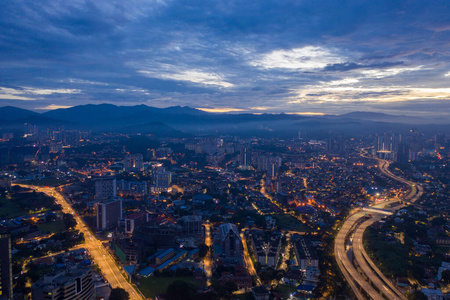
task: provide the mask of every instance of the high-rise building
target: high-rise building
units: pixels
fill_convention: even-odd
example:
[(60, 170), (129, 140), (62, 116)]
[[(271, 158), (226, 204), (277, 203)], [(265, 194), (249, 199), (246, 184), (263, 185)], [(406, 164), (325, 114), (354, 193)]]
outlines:
[(242, 258), (243, 248), (242, 241), (237, 228), (235, 224), (227, 223), (219, 226), (217, 235), (215, 236), (214, 243), (214, 256), (216, 260), (219, 260), (225, 263), (238, 264), (242, 264)]
[(251, 164), (251, 152), (249, 147), (243, 147), (240, 152), (240, 165), (245, 167), (246, 166), (250, 166)]
[(13, 299), (13, 290), (12, 271), (11, 248), (11, 239), (9, 234), (0, 234), (0, 299)]
[(143, 155), (139, 153), (137, 154), (127, 154), (123, 161), (124, 167), (124, 171), (129, 172), (141, 172), (144, 170), (143, 159)]
[(68, 300), (90, 300), (95, 299), (95, 288), (93, 284), (92, 274), (93, 272), (91, 268), (75, 266), (73, 267), (67, 268), (51, 274), (47, 274), (36, 282), (32, 287), (32, 300), (57, 300), (61, 299)]
[(122, 198), (116, 197), (97, 203), (97, 229), (104, 230), (118, 225), (118, 223), (122, 218)]
[(95, 179), (95, 198), (98, 200), (109, 199), (107, 198), (115, 197), (117, 188), (116, 185), (116, 181), (115, 177), (108, 176), (106, 177), (100, 177)]
[(374, 146), (377, 151), (393, 151), (393, 152), (397, 151), (398, 144), (402, 141), (401, 136), (390, 132), (386, 133), (376, 135), (375, 140)]
[(168, 171), (165, 170), (165, 168), (159, 168), (156, 173), (155, 176), (155, 183), (157, 187), (160, 187), (165, 188), (170, 187), (172, 180), (172, 173)]
[(398, 146), (397, 155), (397, 161), (401, 163), (408, 163), (409, 159), (409, 149), (408, 145), (404, 143), (400, 143)]
[(344, 153), (345, 149), (345, 140), (340, 136), (333, 136), (327, 139), (327, 152), (331, 154), (340, 154)]

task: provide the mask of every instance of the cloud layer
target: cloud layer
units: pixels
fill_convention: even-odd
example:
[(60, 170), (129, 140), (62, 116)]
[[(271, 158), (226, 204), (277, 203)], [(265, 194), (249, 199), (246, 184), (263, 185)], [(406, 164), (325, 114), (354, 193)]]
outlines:
[(242, 112), (342, 113), (365, 110), (404, 114), (448, 117), (450, 102), (450, 7), (446, 1), (290, 1), (238, 1), (104, 0), (89, 1), (8, 0), (0, 2), (0, 105), (12, 105), (30, 109), (51, 109), (90, 103), (111, 103), (121, 105), (145, 104), (160, 107), (183, 105), (216, 111)]

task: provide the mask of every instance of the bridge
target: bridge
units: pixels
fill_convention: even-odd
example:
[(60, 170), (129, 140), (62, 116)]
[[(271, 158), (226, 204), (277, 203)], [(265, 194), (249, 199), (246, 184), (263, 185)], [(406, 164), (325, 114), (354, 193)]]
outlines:
[(388, 215), (393, 215), (393, 212), (388, 210), (381, 209), (372, 207), (363, 207), (363, 209), (361, 210), (365, 211), (377, 213)]

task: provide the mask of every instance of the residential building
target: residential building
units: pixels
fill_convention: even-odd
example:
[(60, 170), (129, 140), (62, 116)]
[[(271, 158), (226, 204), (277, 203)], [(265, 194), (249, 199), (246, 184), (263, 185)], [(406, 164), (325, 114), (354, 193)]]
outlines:
[(122, 198), (116, 197), (97, 203), (97, 229), (104, 230), (118, 225), (118, 223), (122, 218)]
[(93, 272), (91, 268), (75, 266), (76, 267), (68, 267), (63, 270), (53, 273), (45, 275), (32, 286), (32, 300), (58, 300), (62, 299), (67, 300), (91, 300), (95, 299), (95, 290), (92, 278)]
[(143, 159), (143, 155), (139, 153), (137, 154), (127, 154), (123, 161), (124, 167), (124, 171), (129, 172), (141, 172), (144, 170)]
[(258, 262), (263, 266), (272, 267), (276, 267), (279, 260), (281, 256), (282, 251), (281, 246), (281, 234), (273, 234), (271, 231), (271, 234), (266, 236), (263, 231), (258, 230), (253, 230), (251, 233), (251, 239), (250, 237), (251, 244), (251, 248), (254, 255)]
[(172, 172), (166, 171), (165, 168), (160, 168), (156, 171), (155, 178), (155, 183), (156, 187), (161, 188), (166, 188), (170, 187), (172, 180)]
[(308, 267), (312, 267), (319, 268), (319, 261), (316, 250), (315, 248), (310, 246), (308, 241), (303, 238), (296, 238), (292, 239), (294, 246), (294, 250), (298, 265), (302, 271), (306, 271)]
[(123, 222), (124, 228), (125, 233), (129, 234), (133, 233), (135, 228), (148, 222), (148, 214), (145, 212), (138, 212), (132, 214), (125, 217)]
[(242, 264), (242, 258), (243, 248), (242, 241), (237, 228), (235, 224), (227, 223), (219, 226), (218, 231), (214, 239), (214, 258), (219, 261), (226, 263), (235, 264)]

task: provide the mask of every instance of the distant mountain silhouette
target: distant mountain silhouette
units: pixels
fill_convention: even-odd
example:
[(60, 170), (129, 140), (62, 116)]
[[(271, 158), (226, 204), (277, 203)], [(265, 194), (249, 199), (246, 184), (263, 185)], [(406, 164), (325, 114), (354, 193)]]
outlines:
[(214, 134), (227, 135), (255, 136), (291, 138), (298, 136), (299, 131), (308, 136), (317, 138), (325, 136), (331, 132), (340, 132), (344, 134), (364, 133), (372, 133), (381, 130), (407, 130), (412, 125), (416, 126), (420, 124), (423, 129), (445, 132), (449, 131), (448, 120), (431, 120), (414, 117), (390, 115), (382, 113), (362, 112), (354, 112), (341, 115), (309, 116), (286, 114), (253, 114), (247, 113), (241, 114), (211, 113), (188, 107), (175, 106), (166, 108), (157, 108), (144, 105), (130, 106), (118, 106), (110, 104), (88, 104), (65, 109), (57, 109), (40, 114), (35, 112), (8, 106), (0, 108), (0, 129), (8, 129), (15, 128), (21, 130), (24, 123), (47, 126), (62, 126), (66, 129), (88, 130), (92, 131), (134, 133), (150, 134), (156, 136), (181, 137), (193, 134), (202, 135)]
[(126, 133), (134, 133), (149, 134), (153, 135), (157, 137), (178, 137), (178, 138), (191, 136), (188, 134), (175, 129), (161, 122), (152, 122), (144, 124), (131, 126), (119, 130), (119, 132)]
[(0, 107), (0, 120), (9, 121), (23, 119), (25, 119), (31, 116), (39, 116), (41, 115), (35, 112), (23, 109), (11, 106), (3, 106), (5, 107)]
[(143, 119), (147, 120), (150, 118), (160, 119), (168, 115), (202, 115), (206, 113), (204, 112), (193, 108), (176, 106), (165, 108), (157, 108), (144, 105), (130, 106), (117, 106), (110, 104), (101, 104), (97, 105), (89, 104), (63, 109), (58, 109), (46, 112), (42, 115), (52, 118), (62, 120), (68, 120), (79, 123), (97, 123), (101, 121), (121, 120), (132, 119), (130, 120)]
[(419, 122), (424, 122), (428, 121), (419, 117), (414, 117), (402, 115), (392, 115), (383, 113), (358, 111), (356, 112), (352, 112), (336, 116), (339, 118), (357, 119), (362, 120), (381, 121), (385, 122), (402, 123), (408, 123), (413, 124)]

